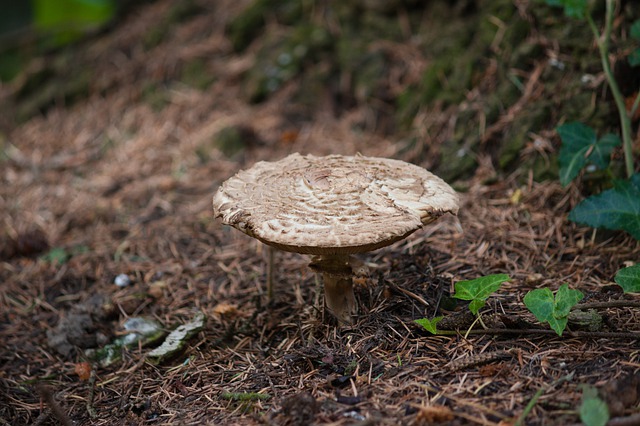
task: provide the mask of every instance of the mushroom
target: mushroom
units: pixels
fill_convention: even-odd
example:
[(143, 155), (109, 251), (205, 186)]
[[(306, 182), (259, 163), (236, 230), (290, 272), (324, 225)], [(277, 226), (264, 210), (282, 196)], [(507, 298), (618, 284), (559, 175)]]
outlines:
[(351, 323), (357, 309), (352, 282), (354, 264), (350, 255), (374, 250), (401, 240), (446, 213), (458, 214), (458, 197), (454, 190), (441, 179), (423, 168), (398, 160), (361, 156), (349, 156), (333, 155), (321, 157), (296, 153), (276, 162), (259, 162), (249, 169), (241, 171), (222, 184), (213, 198), (214, 215), (226, 223), (270, 246), (287, 251), (314, 256), (310, 267), (323, 275), (326, 308), (342, 323)]

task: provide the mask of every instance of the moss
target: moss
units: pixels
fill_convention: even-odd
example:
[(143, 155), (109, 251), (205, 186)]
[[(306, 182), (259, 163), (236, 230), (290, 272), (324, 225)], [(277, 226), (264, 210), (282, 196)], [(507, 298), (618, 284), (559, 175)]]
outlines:
[(367, 54), (362, 57), (357, 71), (354, 75), (353, 84), (354, 95), (356, 99), (361, 102), (365, 102), (373, 98), (383, 98), (387, 95), (381, 92), (381, 82), (386, 72), (388, 60), (382, 51), (376, 51)]
[(245, 144), (244, 133), (241, 129), (235, 126), (232, 126), (221, 129), (214, 137), (214, 146), (220, 150), (224, 155), (230, 158), (243, 151), (246, 146)]
[(268, 0), (256, 0), (234, 19), (228, 25), (226, 31), (236, 51), (242, 51), (259, 35), (263, 32), (267, 16), (276, 18), (277, 21), (285, 25), (292, 25), (296, 23), (304, 22), (303, 15), (307, 1), (291, 0), (282, 0), (275, 2)]
[[(551, 154), (547, 160), (541, 156), (536, 156), (533, 161), (530, 167), (533, 175), (533, 179), (538, 182), (548, 180), (557, 180), (559, 171), (558, 166), (557, 156), (555, 154)], [(523, 178), (527, 175), (523, 174)]]
[(441, 60), (437, 61), (429, 66), (422, 78), (421, 85), (421, 101), (424, 103), (428, 103), (432, 102), (438, 98), (444, 95), (445, 76), (450, 72), (452, 64), (452, 58), (444, 58)]
[(503, 170), (510, 169), (522, 166), (517, 160), (519, 159), (519, 154), (525, 146), (530, 137), (530, 133), (544, 127), (548, 122), (550, 114), (549, 113), (548, 102), (542, 101), (538, 103), (529, 105), (526, 112), (517, 116), (515, 120), (510, 124), (503, 134), (502, 141), (499, 146), (498, 155), (498, 165)]
[(327, 92), (333, 93), (335, 89), (334, 85), (338, 78), (332, 69), (325, 67), (312, 67), (307, 71), (300, 76), (300, 83), (294, 97), (294, 103), (302, 108), (296, 108), (296, 116), (291, 120), (295, 122), (309, 119), (313, 116), (313, 112), (318, 108), (319, 99), (323, 99), (327, 96)]
[(440, 152), (440, 160), (437, 169), (438, 175), (446, 181), (451, 182), (463, 178), (469, 177), (473, 172), (477, 165), (474, 151), (479, 141), (478, 137), (474, 135), (469, 135), (463, 138), (446, 141), (441, 147)]
[(561, 107), (561, 114), (569, 121), (574, 121), (589, 122), (591, 118), (596, 112), (596, 108), (600, 109), (604, 106), (604, 102), (596, 104), (594, 101), (593, 94), (589, 91), (577, 91), (573, 96), (571, 96), (570, 101), (564, 102)]
[(418, 112), (421, 104), (419, 96), (416, 96), (418, 90), (414, 84), (404, 89), (395, 99), (395, 121), (399, 129), (408, 129), (412, 126), (415, 116)]
[(403, 37), (399, 19), (390, 18), (375, 11), (367, 10), (356, 22), (360, 23), (357, 28), (361, 38), (366, 39), (395, 40), (401, 40)]
[(142, 97), (143, 101), (149, 105), (154, 112), (159, 112), (163, 110), (165, 106), (169, 104), (170, 100), (170, 96), (169, 92), (167, 88), (159, 84), (153, 82), (149, 82), (142, 88)]
[(270, 94), (278, 90), (282, 85), (301, 74), (306, 65), (318, 62), (324, 53), (331, 50), (332, 40), (328, 32), (322, 27), (311, 24), (307, 24), (294, 28), (284, 36), (277, 36), (266, 42), (257, 54), (255, 64), (246, 75), (243, 84), (243, 90), (250, 102), (259, 102), (263, 100)]
[(509, 62), (512, 67), (517, 69), (524, 70), (531, 68), (535, 62), (545, 55), (545, 47), (537, 41), (529, 40), (515, 46)]
[(206, 90), (215, 80), (215, 76), (207, 68), (206, 62), (201, 58), (197, 58), (183, 65), (181, 72), (180, 80), (184, 83), (198, 90)]
[(214, 151), (219, 151), (229, 158), (238, 159), (245, 151), (248, 148), (262, 143), (253, 130), (249, 127), (240, 125), (226, 127), (217, 132), (210, 140), (202, 144), (196, 148), (196, 154), (202, 163), (206, 163), (214, 157)]
[(28, 77), (26, 82), (17, 93), (18, 106), (16, 110), (16, 118), (18, 122), (23, 122), (37, 114), (44, 113), (57, 102), (63, 101), (68, 106), (73, 104), (80, 99), (86, 98), (89, 92), (89, 88), (92, 78), (92, 72), (89, 68), (74, 69), (66, 62), (62, 65), (55, 64), (47, 66)]
[[(7, 141), (7, 137), (4, 133), (0, 131), (0, 164), (8, 160), (8, 155), (6, 151), (8, 147), (6, 145)], [(0, 255), (2, 252), (2, 250), (0, 250)]]
[(174, 26), (179, 23), (184, 22), (195, 16), (202, 11), (202, 7), (194, 0), (183, 0), (176, 3), (171, 7), (162, 21), (153, 26), (145, 35), (143, 38), (143, 45), (146, 50), (149, 50), (161, 44)]
[(142, 43), (145, 50), (150, 50), (155, 47), (161, 44), (164, 40), (167, 34), (167, 29), (158, 25), (156, 25), (149, 29), (149, 30), (143, 37)]
[(13, 49), (7, 49), (3, 51), (0, 51), (0, 81), (5, 82), (13, 80), (25, 66), (27, 62), (27, 54), (19, 49), (15, 48)]

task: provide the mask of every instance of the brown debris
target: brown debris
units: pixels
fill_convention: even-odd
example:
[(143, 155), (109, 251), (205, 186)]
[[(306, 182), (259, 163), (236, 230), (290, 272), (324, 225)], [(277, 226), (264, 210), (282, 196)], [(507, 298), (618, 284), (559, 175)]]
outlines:
[(449, 370), (453, 372), (477, 366), (481, 366), (487, 364), (497, 361), (511, 358), (513, 356), (507, 351), (501, 350), (497, 351), (467, 356), (463, 358), (451, 361), (448, 366)]
[(424, 425), (429, 425), (438, 423), (449, 422), (454, 419), (454, 415), (452, 411), (449, 407), (443, 406), (430, 406), (426, 407), (420, 406), (413, 424), (417, 426)]
[(600, 395), (608, 405), (611, 416), (620, 416), (624, 414), (626, 410), (636, 407), (640, 402), (640, 375), (631, 373), (627, 374), (615, 380), (606, 383), (600, 390)]
[(284, 400), (281, 405), (281, 411), (284, 418), (279, 424), (291, 426), (301, 426), (308, 425), (312, 423), (318, 409), (316, 400), (311, 393), (305, 391), (292, 395)]
[[(406, 241), (362, 256), (370, 276), (354, 289), (361, 314), (353, 325), (341, 329), (327, 323), (313, 301), (321, 299), (306, 257), (276, 251), (273, 280), (277, 295), (268, 302), (266, 284), (268, 254), (260, 244), (213, 221), (210, 200), (221, 181), (258, 161), (282, 158), (292, 152), (392, 157), (433, 167), (438, 149), (446, 143), (458, 109), (426, 108), (416, 116), (424, 143), (404, 153), (396, 142), (370, 130), (377, 125), (360, 126), (370, 118), (365, 105), (334, 115), (317, 110), (308, 121), (298, 120), (292, 96), (297, 80), (257, 106), (242, 102), (240, 82), (254, 52), (235, 54), (223, 33), (226, 20), (249, 2), (213, 1), (186, 23), (170, 30), (161, 45), (145, 50), (141, 39), (180, 1), (161, 0), (144, 5), (96, 43), (90, 43), (78, 64), (96, 70), (90, 97), (68, 107), (62, 103), (6, 132), (9, 159), (0, 159), (0, 238), (13, 246), (0, 259), (0, 417), (16, 424), (51, 424), (68, 420), (81, 425), (202, 424), (405, 424), (444, 421), (446, 425), (512, 424), (540, 388), (545, 390), (524, 422), (528, 425), (576, 423), (582, 383), (603, 389), (601, 395), (624, 395), (610, 402), (613, 412), (632, 421), (637, 404), (639, 308), (623, 302), (638, 302), (638, 297), (610, 290), (617, 269), (640, 258), (640, 244), (624, 233), (597, 231), (567, 222), (566, 215), (582, 198), (577, 187), (562, 188), (557, 181), (534, 182), (526, 169), (503, 176), (484, 158), (478, 174), (464, 184), (459, 220), (445, 217)], [(131, 316), (150, 317), (169, 327), (189, 319), (197, 310), (215, 318), (185, 346), (183, 355), (165, 366), (147, 364), (148, 347), (125, 348), (121, 362), (108, 368), (92, 367), (89, 382), (75, 368), (86, 361), (82, 349), (108, 339)], [(456, 336), (431, 336), (414, 325), (412, 320), (466, 310), (443, 306), (456, 281), (505, 272), (512, 278), (483, 308), (483, 317), (495, 314), (506, 327), (493, 334), (465, 334), (469, 321), (455, 325)], [(560, 338), (537, 322), (521, 302), (528, 290), (546, 287), (554, 290), (565, 282), (589, 295), (585, 303), (614, 303), (594, 308), (604, 318), (599, 334), (569, 331)], [(172, 80), (186, 59), (200, 57), (217, 80), (204, 92), (181, 85), (171, 86), (162, 109), (154, 109), (143, 95), (143, 82)], [(252, 128), (258, 141), (233, 160), (214, 148), (199, 156), (222, 129), (236, 126)], [(385, 48), (406, 63), (408, 78), (420, 77), (429, 64), (421, 55), (421, 47), (410, 43)], [(520, 109), (506, 110), (503, 119), (485, 133), (496, 138)], [(60, 264), (37, 258), (51, 248), (62, 249), (69, 257)], [(225, 392), (271, 396), (249, 401), (232, 401), (219, 397)], [(121, 290), (112, 283), (117, 274), (129, 274), (134, 284)], [(46, 379), (52, 399), (33, 390), (33, 384)], [(49, 345), (47, 334), (61, 334), (60, 352)], [(543, 83), (532, 69), (530, 98)], [(542, 157), (556, 148), (551, 144), (526, 154)], [(572, 373), (574, 378), (554, 387), (549, 384)], [(388, 82), (394, 91), (401, 91), (401, 80)], [(10, 87), (2, 85), (0, 99), (9, 96)], [(535, 325), (547, 334), (525, 333)], [(453, 359), (460, 368), (448, 369)]]

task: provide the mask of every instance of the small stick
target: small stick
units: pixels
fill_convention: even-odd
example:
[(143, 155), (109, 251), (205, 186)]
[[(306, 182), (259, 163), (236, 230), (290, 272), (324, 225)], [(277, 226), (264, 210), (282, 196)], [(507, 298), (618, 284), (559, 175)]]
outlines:
[(581, 309), (602, 309), (618, 307), (640, 307), (640, 301), (620, 300), (611, 300), (613, 301), (601, 302), (596, 302), (577, 304), (572, 307), (572, 310)]
[(95, 369), (92, 368), (90, 376), (88, 383), (89, 389), (87, 404), (87, 411), (91, 418), (97, 418), (97, 413), (93, 405), (95, 390), (96, 376)]
[[(51, 410), (49, 408), (45, 408), (35, 420), (32, 424), (31, 426), (40, 426), (44, 424), (47, 420), (51, 414)], [(11, 424), (7, 422), (3, 420), (2, 420), (2, 425), (4, 426), (8, 426)]]
[[(563, 333), (563, 337), (581, 337), (604, 338), (638, 339), (640, 339), (640, 332), (600, 332), (578, 331), (571, 331), (565, 330)], [(465, 333), (468, 335), (490, 335), (513, 334), (557, 334), (554, 330), (544, 329), (479, 329), (477, 330), (470, 330)], [(457, 331), (453, 330), (438, 330), (436, 335), (449, 336), (455, 336), (461, 334)]]
[(611, 419), (607, 422), (607, 426), (631, 426), (640, 424), (640, 413), (634, 414), (627, 417), (616, 417)]

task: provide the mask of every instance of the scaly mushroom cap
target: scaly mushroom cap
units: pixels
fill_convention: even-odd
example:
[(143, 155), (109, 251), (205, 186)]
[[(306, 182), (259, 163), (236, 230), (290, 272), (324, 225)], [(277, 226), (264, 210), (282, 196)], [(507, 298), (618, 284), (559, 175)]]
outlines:
[(295, 153), (277, 162), (258, 162), (250, 169), (241, 171), (222, 184), (213, 198), (214, 214), (226, 223), (267, 244), (288, 251), (307, 254), (345, 254), (370, 251), (400, 240), (446, 213), (458, 214), (458, 196), (447, 183), (423, 168), (397, 160), (373, 157), (332, 155), (324, 157), (305, 156)]

